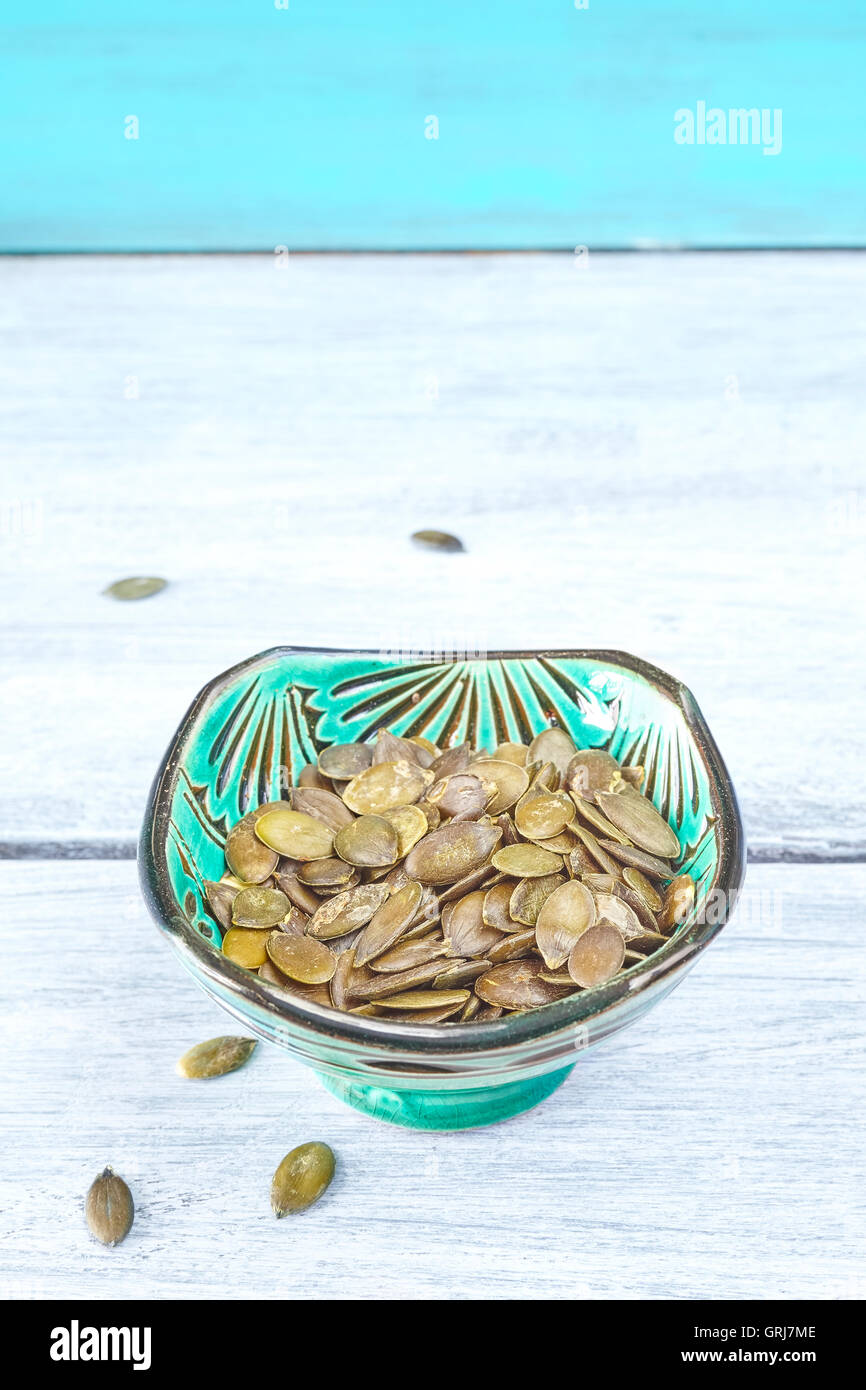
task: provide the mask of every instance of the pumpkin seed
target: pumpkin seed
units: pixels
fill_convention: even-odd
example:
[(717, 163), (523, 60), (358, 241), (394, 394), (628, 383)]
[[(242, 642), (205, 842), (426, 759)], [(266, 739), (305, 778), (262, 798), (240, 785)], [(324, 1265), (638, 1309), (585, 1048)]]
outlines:
[(516, 880), (506, 878), (485, 892), (482, 910), (482, 916), (484, 923), (500, 932), (518, 932), (523, 924), (511, 917), (511, 901), (514, 890), (517, 885)]
[(643, 928), (633, 908), (619, 897), (612, 894), (598, 892), (594, 894), (597, 914), (599, 919), (603, 918), (618, 928), (626, 941), (641, 936)]
[(447, 938), (450, 942), (448, 955), (453, 957), (482, 956), (501, 939), (501, 932), (483, 922), (483, 909), (486, 896), (484, 890), (478, 890), (457, 901), (449, 918)]
[(336, 1165), (334, 1153), (327, 1144), (319, 1142), (308, 1142), (295, 1148), (281, 1161), (274, 1174), (271, 1187), (271, 1204), (274, 1214), (279, 1218), (306, 1210), (323, 1196), (334, 1176)]
[(622, 968), (625, 952), (625, 944), (621, 933), (616, 926), (605, 920), (601, 920), (589, 928), (576, 942), (568, 957), (568, 973), (574, 982), (584, 988), (591, 988), (610, 980)]
[(441, 752), (432, 762), (429, 769), (435, 781), (441, 780), (455, 774), (465, 772), (469, 765), (472, 755), (471, 746), (467, 741)]
[(261, 966), (267, 954), (266, 937), (262, 930), (239, 927), (233, 927), (228, 930), (223, 938), (222, 946), (223, 954), (236, 963), (248, 969), (254, 970)]
[(327, 857), (309, 861), (300, 865), (297, 874), (299, 880), (315, 890), (330, 889), (340, 890), (349, 887), (356, 873), (352, 865), (343, 859), (334, 857)]
[(368, 768), (352, 778), (343, 791), (343, 798), (347, 806), (358, 814), (381, 815), (384, 811), (406, 805), (414, 804), (433, 780), (431, 774), (413, 762), (399, 760), (391, 762), (382, 762)]
[(414, 989), (430, 982), (442, 971), (441, 958), (434, 958), (404, 970), (379, 974), (375, 980), (371, 980), (355, 991), (359, 998), (375, 1002), (380, 1002), (390, 995)]
[(470, 763), (467, 771), (478, 778), (484, 783), (491, 784), (496, 789), (487, 806), (488, 815), (495, 816), (507, 810), (517, 802), (529, 787), (529, 779), (525, 769), (516, 763), (507, 760), (481, 759)]
[(598, 749), (586, 749), (576, 753), (569, 762), (565, 775), (565, 785), (568, 791), (588, 800), (593, 800), (597, 791), (609, 791), (621, 776), (619, 764), (608, 752)]
[(235, 896), (232, 907), (232, 921), (235, 926), (260, 929), (273, 927), (283, 919), (290, 909), (289, 900), (282, 891), (259, 886), (251, 886), (241, 891)]
[(475, 869), (464, 875), (439, 893), (439, 901), (443, 908), (483, 885), (489, 887), (496, 878), (500, 877), (495, 868), (488, 860)]
[(125, 1181), (110, 1168), (106, 1167), (93, 1182), (87, 1194), (85, 1204), (85, 1216), (90, 1233), (103, 1245), (113, 1247), (123, 1240), (131, 1228), (134, 1217), (134, 1205), (132, 1195)]
[(591, 802), (583, 798), (578, 794), (572, 791), (571, 796), (577, 811), (581, 818), (590, 825), (597, 834), (623, 844), (629, 844), (628, 837), (618, 830), (600, 810)]
[(177, 1070), (181, 1076), (192, 1079), (208, 1079), (224, 1075), (237, 1070), (249, 1060), (256, 1046), (255, 1040), (237, 1036), (220, 1036), (195, 1045), (186, 1051), (177, 1063)]
[(487, 955), (491, 962), (495, 964), (537, 953), (537, 944), (534, 928), (527, 928), (522, 931), (503, 935), (499, 941), (488, 950)]
[(674, 858), (680, 854), (680, 846), (677, 837), (667, 822), (648, 799), (628, 785), (623, 793), (602, 792), (596, 793), (596, 802), (607, 817), (640, 848), (659, 857)]
[(625, 867), (623, 871), (623, 879), (640, 897), (650, 912), (657, 913), (662, 909), (662, 898), (652, 883), (639, 869), (632, 867)]
[(259, 840), (277, 853), (290, 856), (303, 862), (332, 855), (334, 832), (320, 820), (305, 813), (286, 809), (270, 810), (255, 823), (255, 833)]
[(459, 773), (439, 780), (429, 789), (428, 800), (448, 816), (460, 816), (470, 819), (483, 812), (495, 789), (491, 783), (483, 782), (479, 777), (469, 773)]
[(603, 849), (595, 836), (583, 826), (575, 824), (573, 828), (575, 833), (585, 848), (596, 863), (604, 872), (616, 878), (620, 876), (620, 868), (616, 861)]
[(684, 922), (693, 910), (695, 899), (695, 883), (688, 874), (682, 874), (674, 878), (666, 889), (658, 918), (658, 927), (661, 932), (666, 933)]
[(445, 989), (473, 982), (477, 977), (490, 969), (492, 965), (492, 961), (483, 959), (463, 961), (447, 966), (440, 974), (434, 977), (433, 984), (435, 989)]
[(388, 1009), (402, 1009), (415, 1010), (440, 1009), (452, 1006), (456, 1009), (464, 1004), (469, 997), (470, 991), (463, 989), (455, 990), (426, 990), (408, 991), (390, 995), (380, 1001)]
[(451, 883), (485, 863), (501, 837), (501, 830), (497, 827), (472, 821), (448, 824), (424, 837), (408, 855), (405, 866), (408, 873), (419, 882), (433, 884)]
[(395, 735), (386, 729), (381, 729), (378, 733), (372, 752), (372, 764), (404, 760), (420, 765), (429, 765), (433, 758), (427, 757), (425, 764), (421, 761), (422, 753), (418, 746), (409, 740)]
[(122, 601), (134, 601), (149, 597), (163, 590), (169, 583), (165, 579), (153, 576), (135, 576), (116, 581), (103, 590), (103, 594)]
[(673, 871), (669, 862), (630, 845), (624, 845), (608, 840), (600, 840), (599, 845), (622, 864), (640, 869), (646, 876), (660, 880), (669, 880), (673, 875)]
[(225, 856), (229, 869), (245, 884), (261, 883), (272, 875), (278, 864), (278, 854), (262, 842), (255, 832), (256, 821), (254, 816), (247, 815), (232, 828), (227, 837), (225, 847)]
[(541, 761), (545, 763), (552, 763), (558, 773), (565, 775), (568, 767), (575, 754), (575, 744), (564, 728), (552, 727), (544, 730), (535, 737), (529, 746), (527, 757), (527, 762)]
[(462, 541), (454, 535), (440, 531), (426, 529), (413, 532), (410, 538), (415, 545), (425, 549), (430, 549), (442, 552), (464, 552), (464, 547)]
[(309, 936), (295, 936), (276, 931), (267, 938), (267, 954), (280, 971), (292, 979), (304, 984), (325, 984), (334, 976), (337, 958), (324, 943)]
[(296, 874), (278, 871), (275, 876), (277, 884), (291, 902), (300, 910), (308, 914), (314, 914), (320, 905), (318, 897), (310, 887), (300, 882)]
[(316, 765), (308, 764), (301, 767), (298, 776), (298, 786), (307, 789), (321, 789), (329, 791), (333, 789), (330, 779), (323, 776)]
[(562, 867), (562, 857), (548, 850), (532, 844), (520, 843), (504, 847), (492, 855), (492, 861), (496, 868), (508, 875), (517, 878), (543, 877), (560, 871)]
[(305, 813), (321, 821), (335, 832), (352, 823), (355, 817), (339, 796), (332, 792), (315, 786), (309, 787), (300, 786), (292, 789), (291, 808), (296, 811)]
[(370, 921), (362, 930), (355, 944), (355, 959), (359, 966), (366, 964), (385, 952), (396, 943), (413, 920), (421, 900), (422, 892), (420, 884), (410, 881), (407, 885), (390, 896), (378, 909)]
[(535, 929), (538, 947), (549, 970), (556, 970), (566, 962), (578, 938), (594, 924), (596, 916), (595, 902), (589, 888), (577, 881), (569, 881), (556, 889), (546, 900), (538, 916)]
[(232, 924), (232, 906), (238, 890), (230, 885), (223, 883), (204, 881), (205, 892), (207, 901), (216, 920), (224, 930), (228, 930)]
[(559, 835), (570, 822), (574, 820), (575, 811), (570, 799), (557, 792), (543, 792), (528, 799), (523, 797), (515, 809), (514, 816), (515, 825), (520, 834), (530, 840), (545, 840)]
[(476, 980), (474, 990), (485, 1003), (510, 1010), (537, 1008), (561, 998), (571, 991), (566, 987), (553, 985), (539, 978), (544, 967), (541, 957), (536, 957), (510, 961), (497, 965)]
[(370, 745), (357, 742), (330, 746), (322, 750), (318, 757), (318, 770), (324, 776), (337, 782), (347, 782), (371, 766), (374, 751)]
[(493, 759), (497, 761), (505, 761), (512, 762), (522, 767), (526, 766), (528, 751), (527, 745), (521, 743), (503, 742), (494, 750)]
[(397, 834), (398, 843), (397, 854), (400, 859), (404, 858), (421, 838), (426, 835), (430, 827), (425, 811), (418, 804), (386, 809), (381, 816), (393, 826)]
[(535, 926), (540, 911), (549, 896), (566, 881), (563, 873), (555, 873), (540, 877), (525, 879), (518, 882), (512, 893), (510, 904), (510, 916), (515, 922), (530, 926)]
[(341, 858), (356, 866), (371, 868), (392, 866), (398, 858), (399, 837), (396, 828), (381, 815), (361, 815), (349, 825), (338, 831), (334, 839), (334, 849)]
[(307, 930), (310, 937), (319, 940), (326, 940), (345, 935), (366, 925), (390, 895), (387, 883), (377, 883), (358, 886), (337, 894), (320, 905), (314, 913)]
[(330, 981), (330, 998), (334, 1007), (341, 1010), (346, 1009), (351, 992), (351, 983), (355, 961), (355, 951), (353, 947), (349, 947), (337, 957), (334, 973)]
[(409, 940), (403, 939), (398, 944), (374, 959), (371, 963), (371, 969), (377, 973), (395, 973), (413, 969), (414, 967), (445, 956), (448, 951), (448, 943), (437, 934), (430, 934)]

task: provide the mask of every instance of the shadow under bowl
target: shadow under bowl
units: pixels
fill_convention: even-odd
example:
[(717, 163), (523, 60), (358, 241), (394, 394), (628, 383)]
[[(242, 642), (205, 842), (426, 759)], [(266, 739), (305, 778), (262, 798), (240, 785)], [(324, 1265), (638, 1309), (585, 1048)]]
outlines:
[[(690, 691), (669, 675), (626, 653), (588, 650), (488, 654), (481, 657), (396, 662), (384, 653), (279, 647), (252, 657), (209, 681), (183, 718), (155, 777), (138, 848), (143, 894), (159, 927), (197, 983), (248, 1030), (284, 1048), (315, 1071), (334, 1094), (371, 1116), (407, 1126), (437, 1130), (466, 1128), (504, 1120), (540, 1102), (565, 1080), (581, 1053), (639, 1019), (677, 984), (728, 919), (744, 877), (745, 845), (735, 794), (718, 750)], [(370, 739), (381, 726), (403, 735), (424, 735), (442, 746), (469, 739), (476, 747), (529, 739), (553, 723), (568, 730), (578, 747), (602, 747), (622, 762), (646, 766), (646, 790), (684, 845), (677, 871), (690, 874), (697, 888), (694, 913), (659, 951), (607, 983), (536, 1010), (481, 1024), (414, 1025), (342, 1013), (303, 999), (241, 968), (220, 952), (221, 931), (207, 909), (202, 881), (222, 876), (226, 832), (248, 809), (286, 794), (301, 768), (331, 743)]]

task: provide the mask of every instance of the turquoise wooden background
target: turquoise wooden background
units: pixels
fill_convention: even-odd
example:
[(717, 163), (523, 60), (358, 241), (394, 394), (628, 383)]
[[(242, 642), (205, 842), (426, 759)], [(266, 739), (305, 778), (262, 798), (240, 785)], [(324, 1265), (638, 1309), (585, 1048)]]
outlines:
[[(487, 247), (786, 246), (863, 244), (866, 221), (866, 5), (863, 0), (734, 0), (722, 5), (636, 0), (523, 0), (286, 0), (152, 0), (138, 5), (119, 0), (2, 0), (4, 27), (0, 103), (0, 248), (13, 251)], [(767, 157), (759, 146), (679, 145), (673, 139), (675, 110), (709, 106), (782, 109), (781, 154)], [(425, 139), (425, 120), (438, 117), (439, 140)], [(124, 136), (126, 117), (138, 117), (139, 139)]]

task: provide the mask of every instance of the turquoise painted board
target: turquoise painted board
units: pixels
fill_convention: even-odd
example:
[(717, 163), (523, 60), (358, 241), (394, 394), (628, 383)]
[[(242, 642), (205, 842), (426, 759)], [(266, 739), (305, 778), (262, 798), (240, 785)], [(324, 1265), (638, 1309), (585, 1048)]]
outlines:
[(145, 6), (94, 0), (46, 0), (27, 6), (2, 0), (4, 32), (0, 100), (0, 247), (11, 251), (321, 249), (861, 245), (866, 224), (866, 9), (861, 0), (733, 0), (722, 6), (617, 0), (369, 0), (152, 0)]

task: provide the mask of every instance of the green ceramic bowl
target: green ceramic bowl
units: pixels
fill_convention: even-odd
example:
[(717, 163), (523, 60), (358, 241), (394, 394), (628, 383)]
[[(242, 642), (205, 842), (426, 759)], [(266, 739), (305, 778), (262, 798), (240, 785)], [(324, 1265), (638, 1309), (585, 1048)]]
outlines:
[[(329, 1089), (353, 1106), (375, 1117), (418, 1128), (453, 1129), (493, 1123), (536, 1105), (565, 1080), (581, 1052), (638, 1019), (678, 983), (731, 912), (744, 872), (744, 839), (734, 791), (714, 741), (689, 690), (664, 673), (625, 653), (597, 651), (496, 653), (480, 658), (406, 662), (381, 653), (279, 647), (253, 657), (212, 680), (197, 697), (172, 740), (152, 787), (141, 836), (139, 864), (144, 894), (157, 924), (197, 983), (248, 1030), (279, 1045), (315, 1070)], [(220, 931), (204, 906), (202, 880), (221, 877), (226, 832), (249, 808), (280, 796), (296, 780), (297, 770), (331, 742), (370, 739), (382, 725), (402, 734), (424, 734), (443, 746), (454, 740), (492, 748), (503, 740), (526, 741), (553, 722), (569, 730), (578, 746), (606, 748), (621, 760), (646, 765), (648, 792), (686, 846), (679, 867), (696, 881), (695, 913), (659, 952), (606, 984), (537, 1010), (483, 1024), (421, 1026), (339, 1013), (291, 995), (237, 966), (220, 952)]]

